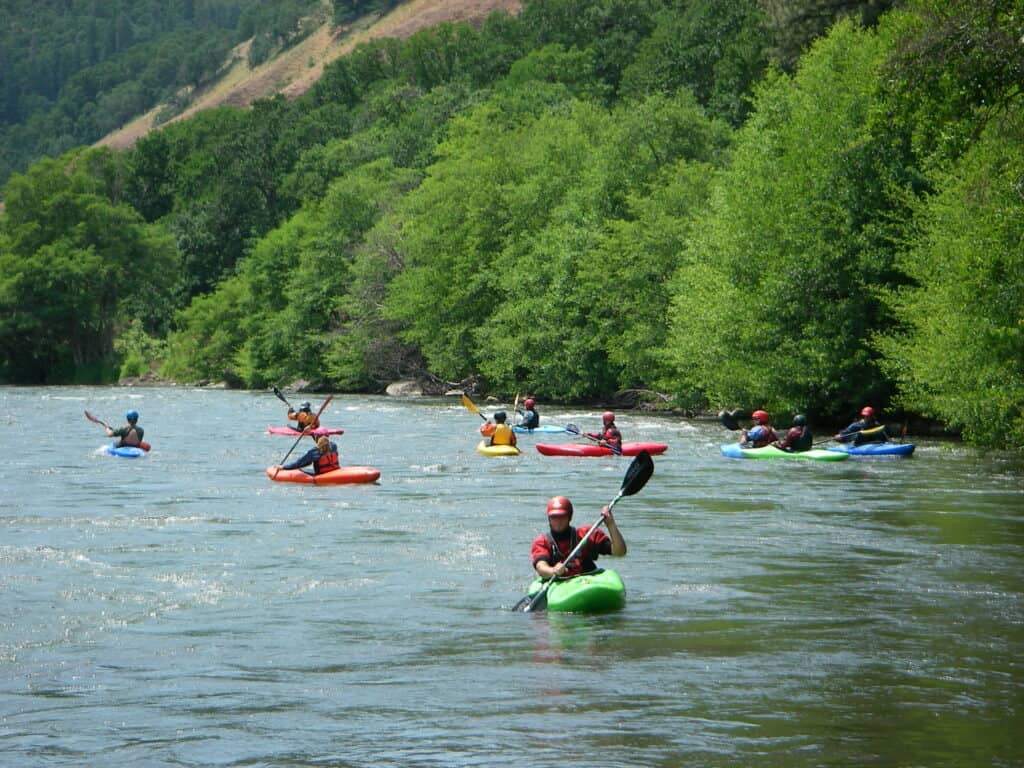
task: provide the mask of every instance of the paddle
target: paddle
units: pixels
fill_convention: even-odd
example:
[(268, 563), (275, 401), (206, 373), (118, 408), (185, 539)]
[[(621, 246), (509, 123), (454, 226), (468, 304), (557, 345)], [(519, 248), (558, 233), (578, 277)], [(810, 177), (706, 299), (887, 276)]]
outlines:
[[(634, 495), (642, 489), (653, 474), (654, 464), (649, 454), (645, 451), (641, 451), (632, 461), (625, 474), (620, 490), (614, 498), (607, 506), (610, 512), (622, 497)], [(522, 601), (515, 607), (523, 612), (532, 612), (546, 594), (548, 589), (558, 576), (552, 576), (533, 597), (521, 608)], [(562, 562), (570, 562), (579, 552), (589, 539), (591, 535), (603, 523), (604, 519), (603, 513)]]
[[(301, 440), (303, 436), (310, 434), (310, 430), (308, 426), (303, 429), (295, 442), (278, 465), (274, 473), (274, 478), (276, 478), (281, 469), (281, 467)], [(316, 415), (317, 421), (328, 404), (333, 399), (333, 395), (329, 395), (322, 404)]]
[(467, 409), (476, 414), (480, 416), (482, 420), (486, 422), (487, 420), (486, 416), (484, 416), (470, 399), (467, 395), (463, 393), (461, 399), (463, 404)]
[(295, 409), (276, 386), (274, 386), (273, 389), (274, 394), (285, 404), (287, 405), (290, 411), (294, 411)]
[(519, 394), (517, 391), (514, 401), (512, 420), (514, 426), (517, 423), (519, 411), (518, 406), (519, 398)]
[(742, 418), (747, 418), (746, 412), (740, 409), (736, 409), (732, 411), (723, 410), (719, 413), (718, 417), (721, 424), (726, 428), (732, 431), (740, 430), (740, 426), (738, 420)]
[[(93, 415), (86, 409), (84, 413), (87, 419), (92, 422), (102, 425), (107, 430), (113, 431), (109, 424), (99, 419)], [(141, 441), (137, 447), (147, 452), (151, 449), (151, 445), (145, 441)]]
[[(579, 428), (574, 424), (566, 424), (565, 431), (572, 434), (585, 437), (595, 442), (602, 443), (602, 439), (587, 433), (581, 432)], [(606, 447), (616, 455), (621, 455), (622, 451), (620, 447), (609, 444), (605, 442), (602, 446)]]

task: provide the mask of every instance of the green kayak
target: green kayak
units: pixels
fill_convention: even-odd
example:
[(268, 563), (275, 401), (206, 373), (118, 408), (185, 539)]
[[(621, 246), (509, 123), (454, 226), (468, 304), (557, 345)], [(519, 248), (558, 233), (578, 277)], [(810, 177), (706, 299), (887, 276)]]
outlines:
[(738, 442), (721, 445), (721, 455), (731, 458), (758, 459), (788, 459), (822, 461), (834, 461), (846, 459), (849, 454), (821, 449), (813, 449), (801, 452), (787, 452), (771, 446), (767, 446), (759, 448), (741, 448)]
[[(547, 590), (546, 597), (541, 599), (535, 609), (543, 609), (545, 600), (549, 611), (560, 612), (595, 613), (620, 610), (625, 605), (625, 586), (618, 573), (610, 569), (599, 569), (565, 580), (556, 580)], [(543, 586), (544, 581), (539, 577), (531, 583), (524, 601), (528, 602)]]

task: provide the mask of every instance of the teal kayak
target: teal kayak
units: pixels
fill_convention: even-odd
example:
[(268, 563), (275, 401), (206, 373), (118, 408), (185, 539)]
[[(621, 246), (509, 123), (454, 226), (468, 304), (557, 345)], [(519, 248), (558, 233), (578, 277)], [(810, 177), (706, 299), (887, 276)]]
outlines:
[[(547, 590), (546, 596), (539, 601), (536, 609), (543, 608), (545, 599), (547, 610), (556, 612), (597, 613), (619, 610), (625, 605), (625, 586), (618, 573), (610, 569), (598, 569), (588, 573), (564, 580), (556, 580)], [(527, 601), (543, 587), (545, 581), (539, 577), (531, 583), (524, 601)]]
[(552, 434), (565, 433), (567, 429), (563, 426), (549, 425), (541, 425), (533, 429), (529, 429), (518, 424), (513, 426), (513, 430), (517, 433), (522, 434), (538, 434), (536, 433)]
[(836, 461), (848, 459), (848, 454), (824, 449), (813, 449), (801, 452), (787, 452), (771, 446), (767, 446), (759, 448), (742, 448), (738, 442), (721, 445), (721, 455), (731, 458), (756, 459), (788, 459), (822, 461)]

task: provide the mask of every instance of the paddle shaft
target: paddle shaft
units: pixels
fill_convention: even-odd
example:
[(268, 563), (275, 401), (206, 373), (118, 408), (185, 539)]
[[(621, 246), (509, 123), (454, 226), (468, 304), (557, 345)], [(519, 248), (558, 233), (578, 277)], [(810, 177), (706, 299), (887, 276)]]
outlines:
[[(301, 440), (308, 432), (309, 427), (305, 427), (302, 431), (296, 441), (285, 455), (274, 474), (275, 479), (281, 468), (281, 467)], [(329, 402), (333, 399), (333, 395), (329, 395), (322, 404), (316, 415), (318, 420)]]
[(575, 424), (566, 424), (566, 432), (579, 436), (585, 437), (600, 444), (601, 443), (616, 455), (621, 455), (622, 451), (620, 447), (613, 446), (602, 439), (581, 431)]
[(278, 388), (274, 385), (273, 390), (274, 394), (284, 403), (288, 406), (291, 411), (294, 411), (294, 408), (288, 400), (284, 396)]

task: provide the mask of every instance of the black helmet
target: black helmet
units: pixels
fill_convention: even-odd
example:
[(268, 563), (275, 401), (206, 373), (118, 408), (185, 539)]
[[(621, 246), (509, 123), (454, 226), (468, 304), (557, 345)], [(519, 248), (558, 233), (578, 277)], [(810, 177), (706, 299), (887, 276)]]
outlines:
[(793, 423), (797, 426), (802, 426), (806, 425), (806, 417), (802, 414), (797, 414), (794, 418)]
[(506, 413), (503, 411), (497, 411), (494, 415), (494, 420), (498, 423), (504, 423), (506, 419)]
[(307, 401), (306, 402), (302, 402), (300, 405), (300, 410), (306, 411), (310, 411), (311, 409), (311, 403)]

